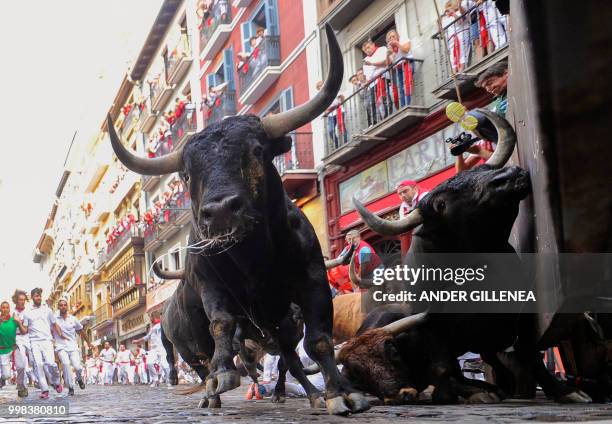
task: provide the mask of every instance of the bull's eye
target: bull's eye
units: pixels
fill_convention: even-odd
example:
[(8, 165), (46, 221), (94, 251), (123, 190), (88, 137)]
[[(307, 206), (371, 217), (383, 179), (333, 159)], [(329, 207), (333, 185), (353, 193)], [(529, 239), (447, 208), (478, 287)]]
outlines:
[(255, 146), (252, 151), (253, 155), (258, 158), (262, 158), (263, 154), (263, 148), (260, 146)]
[(440, 213), (444, 212), (446, 206), (445, 201), (441, 200), (442, 201), (438, 201), (435, 205), (435, 208), (438, 213)]

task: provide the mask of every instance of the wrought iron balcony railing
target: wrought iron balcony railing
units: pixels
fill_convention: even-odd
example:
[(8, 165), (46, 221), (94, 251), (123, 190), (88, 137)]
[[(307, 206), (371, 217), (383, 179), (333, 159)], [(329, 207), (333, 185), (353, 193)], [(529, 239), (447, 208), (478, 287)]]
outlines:
[(204, 50), (205, 46), (209, 42), (219, 25), (230, 24), (232, 20), (231, 7), (227, 1), (215, 1), (210, 9), (206, 11), (201, 23), (200, 30), (200, 53)]
[(312, 132), (296, 132), (288, 134), (293, 138), (292, 147), (290, 151), (273, 159), (273, 162), (281, 176), (285, 174), (287, 171), (296, 170), (310, 170), (314, 169), (314, 160), (312, 144)]
[(354, 136), (370, 131), (380, 124), (392, 118), (411, 106), (424, 106), (424, 95), (422, 71), (423, 60), (402, 58), (382, 71), (374, 78), (364, 83), (348, 97), (332, 105), (323, 116), (325, 120), (327, 156), (350, 142)]
[(250, 55), (238, 71), (239, 75), (239, 87), (241, 96), (251, 85), (256, 78), (269, 66), (278, 66), (280, 63), (280, 36), (264, 36), (258, 46), (254, 48)]
[(235, 90), (227, 90), (222, 93), (221, 96), (212, 101), (212, 104), (205, 108), (203, 112), (204, 114), (205, 127), (213, 123), (221, 121), (225, 116), (231, 116), (236, 114), (236, 95)]

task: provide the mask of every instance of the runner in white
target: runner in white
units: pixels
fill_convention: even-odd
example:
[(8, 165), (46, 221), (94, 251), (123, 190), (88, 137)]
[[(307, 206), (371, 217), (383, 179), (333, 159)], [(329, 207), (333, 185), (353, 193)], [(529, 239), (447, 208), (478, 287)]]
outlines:
[(138, 376), (140, 384), (147, 384), (148, 382), (146, 365), (147, 361), (146, 357), (147, 353), (141, 346), (139, 343), (136, 350), (134, 354), (135, 370), (135, 374)]
[(90, 355), (87, 355), (86, 360), (87, 383), (88, 385), (94, 385), (98, 383), (99, 370), (96, 358)]
[[(16, 380), (17, 388), (19, 397), (28, 397), (26, 375), (33, 381), (38, 382), (32, 368), (34, 364), (29, 335), (23, 332), (18, 328), (17, 330), (15, 355), (14, 360), (17, 373)], [(27, 295), (25, 291), (20, 290), (16, 290), (11, 299), (15, 305), (14, 317), (23, 323), (25, 314), (25, 304), (27, 300)]]
[(126, 350), (125, 345), (121, 344), (118, 351), (115, 362), (118, 369), (118, 382), (121, 384), (126, 384), (128, 383), (132, 385), (134, 384), (134, 370), (131, 363), (135, 360), (131, 350)]
[(161, 340), (161, 322), (159, 318), (155, 318), (151, 327), (147, 335), (140, 339), (134, 340), (136, 344), (141, 343), (144, 341), (149, 341), (149, 350), (147, 354), (147, 362), (151, 383), (151, 387), (158, 386), (163, 378), (161, 376), (162, 370), (167, 379), (169, 374), (170, 368), (166, 358), (166, 353)]
[(42, 289), (36, 288), (31, 291), (31, 296), (33, 303), (32, 307), (25, 312), (23, 325), (27, 327), (35, 364), (35, 368), (41, 391), (40, 399), (47, 399), (49, 395), (49, 390), (47, 378), (58, 393), (62, 392), (63, 388), (60, 383), (58, 366), (55, 362), (55, 358), (51, 333), (52, 325), (60, 338), (65, 337), (61, 329), (57, 324), (55, 316), (51, 310), (46, 304), (42, 305)]
[(114, 371), (115, 369), (114, 364), (117, 353), (110, 345), (108, 341), (104, 343), (104, 349), (100, 350), (99, 358), (102, 362), (102, 381), (104, 385), (112, 385)]
[(56, 317), (57, 323), (62, 330), (63, 338), (54, 333), (55, 343), (55, 349), (62, 364), (63, 368), (64, 383), (69, 387), (68, 395), (74, 395), (74, 384), (71, 366), (73, 367), (76, 373), (76, 380), (80, 388), (84, 390), (85, 386), (82, 374), (83, 368), (80, 352), (76, 339), (77, 332), (85, 342), (89, 344), (86, 334), (82, 331), (83, 327), (78, 319), (72, 315), (68, 313), (68, 303), (66, 299), (61, 299), (58, 304), (59, 311)]

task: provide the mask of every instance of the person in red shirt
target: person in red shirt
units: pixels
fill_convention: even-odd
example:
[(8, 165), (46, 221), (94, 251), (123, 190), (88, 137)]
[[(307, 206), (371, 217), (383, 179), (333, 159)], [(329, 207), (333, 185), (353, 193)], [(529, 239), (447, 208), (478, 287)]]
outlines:
[(348, 265), (340, 265), (330, 269), (327, 272), (328, 281), (331, 287), (333, 287), (339, 295), (354, 292), (353, 287), (350, 281), (349, 274)]
[(356, 246), (353, 253), (353, 258), (355, 265), (355, 272), (363, 278), (370, 278), (375, 269), (383, 266), (383, 262), (370, 244), (362, 240), (359, 231), (355, 230), (350, 230), (345, 237), (346, 244), (340, 255), (340, 256), (344, 255), (352, 246)]

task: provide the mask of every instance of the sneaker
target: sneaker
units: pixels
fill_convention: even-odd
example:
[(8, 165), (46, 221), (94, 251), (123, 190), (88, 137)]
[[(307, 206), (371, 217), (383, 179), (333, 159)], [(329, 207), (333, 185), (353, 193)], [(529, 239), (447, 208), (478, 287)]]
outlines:
[(60, 384), (56, 385), (54, 387), (57, 392), (57, 393), (61, 393), (63, 390), (63, 386)]
[(70, 387), (68, 391), (68, 395), (70, 396), (74, 396), (74, 388)]
[[(255, 399), (258, 400), (263, 400), (263, 397), (260, 390), (260, 385), (258, 384), (253, 384), (255, 393)], [(263, 389), (263, 386), (262, 387)]]
[(18, 388), (17, 393), (19, 398), (24, 398), (28, 396), (28, 391), (26, 387), (20, 387), (22, 388)]
[(253, 388), (254, 384), (250, 384), (248, 387), (246, 395), (246, 400), (251, 400), (253, 397)]
[(80, 376), (77, 380), (78, 386), (79, 384), (80, 389), (85, 389), (85, 384), (82, 378)]
[(42, 391), (40, 395), (40, 399), (48, 399), (49, 397), (49, 392), (47, 391)]

